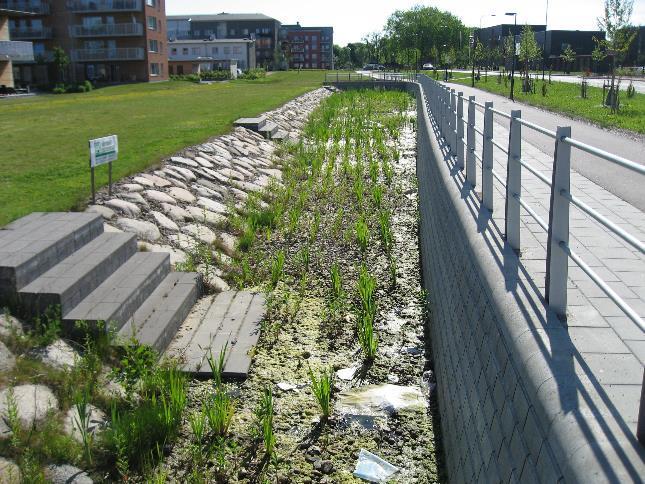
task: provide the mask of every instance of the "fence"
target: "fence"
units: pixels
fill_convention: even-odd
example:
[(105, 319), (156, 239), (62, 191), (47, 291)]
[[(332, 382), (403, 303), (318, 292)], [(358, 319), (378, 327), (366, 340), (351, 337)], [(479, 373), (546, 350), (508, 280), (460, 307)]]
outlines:
[[(645, 167), (634, 162), (583, 143), (571, 137), (571, 127), (560, 127), (554, 132), (521, 118), (521, 110), (514, 110), (509, 114), (495, 109), (492, 102), (478, 103), (473, 95), (466, 99), (459, 93), (421, 74), (418, 78), (425, 92), (427, 105), (438, 123), (440, 134), (445, 140), (460, 169), (465, 169), (467, 181), (473, 186), (477, 185), (477, 161), (482, 166), (481, 185), (483, 207), (493, 211), (493, 185), (496, 180), (505, 190), (505, 238), (512, 248), (519, 251), (521, 247), (520, 234), (521, 210), (525, 211), (548, 234), (546, 268), (545, 297), (550, 307), (560, 316), (566, 316), (567, 296), (568, 258), (572, 260), (641, 330), (645, 330), (645, 324), (639, 315), (569, 246), (569, 228), (570, 206), (574, 206), (639, 251), (645, 254), (645, 244), (572, 194), (570, 190), (571, 162), (571, 148), (578, 149), (640, 174), (645, 174)], [(550, 180), (522, 159), (522, 126), (554, 139), (555, 145), (552, 176)], [(545, 221), (522, 198), (522, 167), (550, 187), (550, 199), (549, 220)], [(509, 125), (509, 140), (504, 145), (493, 137), (494, 115), (505, 119)], [(493, 148), (499, 149), (508, 156), (507, 173), (505, 179), (493, 169)], [(476, 107), (484, 111), (484, 127), (477, 127), (475, 120)], [(480, 155), (476, 150), (476, 135), (482, 136), (482, 149)]]
[(337, 71), (335, 72), (329, 72), (325, 74), (325, 83), (352, 82), (372, 82), (387, 81), (416, 82), (417, 75), (413, 72), (403, 73), (380, 71), (371, 71), (367, 73), (345, 72)]

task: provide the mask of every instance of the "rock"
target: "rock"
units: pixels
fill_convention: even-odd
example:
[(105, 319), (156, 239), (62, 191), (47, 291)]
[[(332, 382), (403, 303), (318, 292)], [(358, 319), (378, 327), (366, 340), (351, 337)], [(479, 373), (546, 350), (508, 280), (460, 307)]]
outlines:
[(84, 419), (78, 414), (78, 409), (75, 404), (69, 409), (64, 419), (64, 426), (65, 432), (76, 440), (81, 443), (83, 442), (79, 422), (82, 425), (85, 418), (89, 417), (89, 421), (87, 423), (86, 429), (89, 434), (95, 435), (105, 427), (107, 420), (103, 411), (91, 404), (88, 404), (86, 409), (87, 415)]
[(15, 356), (11, 352), (4, 343), (0, 341), (0, 372), (9, 372), (14, 368), (16, 360)]
[(186, 210), (178, 206), (170, 204), (162, 203), (161, 206), (167, 216), (176, 222), (182, 222), (186, 220), (190, 220), (194, 217)]
[(85, 212), (96, 213), (102, 216), (106, 220), (110, 220), (116, 216), (115, 212), (111, 209), (105, 206), (99, 205), (89, 205)]
[(58, 402), (54, 394), (48, 387), (41, 385), (26, 384), (17, 386), (12, 389), (8, 388), (0, 391), (0, 430), (3, 436), (8, 436), (7, 430), (9, 430), (6, 423), (8, 415), (9, 404), (8, 399), (11, 391), (13, 391), (13, 400), (16, 406), (18, 417), (22, 426), (27, 428), (40, 421), (46, 417), (49, 411), (57, 410), (58, 406)]
[(138, 245), (140, 251), (168, 253), (170, 256), (170, 262), (173, 266), (176, 264), (185, 262), (187, 257), (186, 253), (181, 250), (172, 247), (168, 245), (157, 245), (144, 242), (139, 242)]
[(196, 222), (205, 223), (215, 226), (218, 226), (226, 222), (226, 217), (218, 213), (213, 212), (204, 208), (194, 207), (188, 207), (187, 210), (190, 214), (190, 215)]
[(122, 192), (118, 194), (119, 197), (128, 201), (139, 205), (148, 206), (147, 202), (145, 200), (141, 195), (140, 193), (139, 193)]
[(135, 183), (131, 184), (124, 184), (120, 186), (123, 190), (124, 189), (129, 192), (139, 192), (143, 191), (144, 187), (140, 184)]
[(22, 481), (22, 475), (20, 470), (18, 466), (14, 461), (7, 459), (3, 457), (0, 457), (0, 484), (20, 484)]
[(74, 366), (80, 357), (76, 350), (73, 349), (68, 343), (61, 339), (58, 339), (46, 347), (41, 349), (34, 350), (34, 355), (47, 365), (59, 369), (70, 368)]
[(78, 468), (68, 464), (64, 464), (62, 465), (51, 465), (46, 468), (45, 474), (48, 480), (53, 484), (93, 484), (93, 481), (86, 472)]
[(226, 206), (221, 203), (204, 197), (200, 197), (197, 203), (198, 205), (207, 209), (224, 215), (228, 212)]
[(189, 234), (207, 244), (213, 244), (217, 240), (217, 236), (214, 232), (204, 225), (198, 224), (189, 224), (182, 227), (182, 232)]
[(195, 161), (200, 165), (207, 168), (213, 168), (214, 164), (206, 158), (204, 154), (200, 154), (203, 156), (199, 156), (195, 157)]
[(181, 174), (185, 180), (186, 180), (190, 182), (195, 181), (197, 178), (194, 173), (190, 170), (186, 168), (176, 166), (172, 166), (172, 170)]
[(147, 190), (143, 192), (146, 197), (150, 200), (160, 203), (176, 204), (178, 202), (174, 198), (167, 194), (156, 190)]
[(161, 213), (156, 211), (152, 211), (151, 214), (159, 226), (166, 230), (176, 232), (180, 231), (178, 225), (165, 215)]
[(222, 292), (230, 290), (230, 287), (227, 282), (222, 279), (217, 275), (213, 273), (209, 274), (207, 278), (203, 271), (202, 274), (204, 277), (204, 282), (211, 286), (214, 290), (218, 292)]
[(217, 244), (227, 256), (233, 257), (235, 253), (235, 249), (237, 244), (237, 239), (233, 236), (227, 233), (223, 232), (217, 237)]
[(196, 201), (196, 197), (189, 191), (185, 189), (177, 187), (173, 187), (168, 190), (168, 192), (173, 198), (182, 202), (189, 203), (193, 203)]
[(161, 238), (161, 234), (157, 226), (149, 222), (125, 218), (119, 218), (117, 221), (117, 225), (126, 232), (134, 233), (141, 239), (153, 242)]
[(187, 158), (181, 157), (171, 157), (170, 160), (171, 162), (191, 167), (196, 167), (201, 166), (197, 162)]
[(324, 474), (329, 474), (333, 472), (333, 463), (329, 460), (318, 460), (314, 462), (314, 467), (317, 471), (318, 470)]
[[(159, 176), (150, 174), (142, 174), (141, 177), (150, 181), (153, 185), (154, 186), (162, 188), (171, 186), (172, 184), (167, 180)], [(139, 181), (137, 176), (134, 181)]]
[(245, 179), (244, 175), (243, 175), (238, 171), (228, 168), (223, 169), (217, 170), (217, 174), (218, 173), (223, 176), (227, 179), (237, 180), (240, 181), (244, 181)]
[(116, 210), (129, 217), (138, 217), (141, 213), (140, 208), (135, 204), (124, 200), (118, 199), (112, 199), (105, 202), (105, 206), (106, 205)]
[(236, 198), (241, 201), (245, 201), (248, 197), (247, 193), (243, 191), (233, 187), (232, 188), (231, 186), (230, 191), (235, 197)]
[(8, 337), (13, 334), (20, 335), (24, 334), (23, 326), (21, 322), (16, 318), (7, 313), (0, 313), (0, 336)]
[(180, 233), (178, 234), (167, 235), (168, 240), (175, 244), (185, 251), (191, 252), (195, 250), (201, 244), (195, 238), (189, 235)]
[(297, 386), (296, 385), (285, 382), (278, 382), (276, 386), (281, 390), (285, 392), (297, 390)]
[(210, 199), (222, 200), (223, 198), (222, 194), (215, 190), (209, 187), (204, 186), (199, 184), (195, 184), (191, 187), (194, 189), (198, 196)]
[(355, 374), (358, 369), (358, 367), (348, 367), (350, 368), (345, 368), (337, 370), (336, 372), (336, 376), (341, 380), (347, 381), (351, 381), (354, 377)]
[(132, 179), (138, 184), (144, 186), (151, 187), (155, 187), (154, 183), (150, 180), (141, 176), (137, 176)]

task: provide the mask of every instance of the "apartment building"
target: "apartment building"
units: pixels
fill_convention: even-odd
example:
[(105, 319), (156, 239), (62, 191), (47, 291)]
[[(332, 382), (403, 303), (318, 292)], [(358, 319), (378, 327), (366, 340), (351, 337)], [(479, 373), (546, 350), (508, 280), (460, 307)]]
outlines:
[(281, 23), (277, 20), (262, 14), (241, 14), (219, 13), (221, 14), (208, 15), (168, 16), (168, 40), (194, 40), (249, 39), (255, 41), (256, 64), (260, 67), (269, 68), (273, 67), (275, 51), (278, 46), (278, 36)]
[(4, 8), (0, 3), (0, 94), (4, 94), (6, 89), (16, 87), (13, 72), (13, 62), (24, 61), (34, 61), (32, 42), (10, 40), (9, 27), (10, 18), (29, 16), (29, 12), (19, 11), (14, 9)]
[(232, 62), (236, 63), (238, 68), (242, 70), (252, 69), (256, 67), (255, 41), (248, 39), (217, 39), (207, 40), (176, 40), (169, 42), (169, 73), (178, 75), (195, 73), (214, 70), (229, 69)]
[(333, 27), (303, 27), (298, 23), (294, 25), (282, 25), (280, 29), (280, 40), (281, 48), (287, 60), (289, 68), (320, 69), (334, 69), (333, 52)]
[[(0, 3), (25, 4), (34, 15), (10, 19), (10, 34), (12, 39), (31, 40), (34, 46), (34, 61), (15, 63), (14, 75), (21, 83), (38, 85), (59, 82), (81, 82), (87, 79), (97, 82), (106, 83), (161, 81), (168, 79), (165, 0), (0, 0)], [(54, 50), (57, 46), (61, 48), (70, 59), (70, 65), (60, 73), (54, 62)]]

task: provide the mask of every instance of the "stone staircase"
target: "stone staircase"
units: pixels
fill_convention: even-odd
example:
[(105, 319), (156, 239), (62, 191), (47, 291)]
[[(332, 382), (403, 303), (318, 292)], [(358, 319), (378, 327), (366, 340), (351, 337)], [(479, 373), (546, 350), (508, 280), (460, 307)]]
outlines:
[(274, 140), (282, 140), (287, 137), (287, 133), (279, 128), (277, 124), (268, 120), (264, 117), (259, 117), (255, 118), (241, 118), (235, 121), (235, 125), (260, 133), (264, 138)]
[(137, 252), (136, 235), (123, 232), (105, 232), (102, 217), (96, 214), (87, 213), (33, 213), (16, 221), (0, 230), (0, 308), (8, 306), (24, 317), (34, 317), (56, 306), (60, 307), (63, 329), (71, 333), (77, 321), (84, 321), (93, 326), (105, 321), (117, 334), (117, 345), (134, 337), (140, 342), (178, 359), (184, 371), (199, 376), (208, 376), (207, 356), (212, 353), (216, 357), (224, 347), (228, 347), (224, 374), (229, 377), (242, 378), (247, 375), (251, 364), (250, 351), (259, 338), (259, 324), (265, 313), (263, 295), (247, 292), (227, 291), (198, 300), (202, 294), (202, 277), (196, 273), (172, 272), (168, 252)]

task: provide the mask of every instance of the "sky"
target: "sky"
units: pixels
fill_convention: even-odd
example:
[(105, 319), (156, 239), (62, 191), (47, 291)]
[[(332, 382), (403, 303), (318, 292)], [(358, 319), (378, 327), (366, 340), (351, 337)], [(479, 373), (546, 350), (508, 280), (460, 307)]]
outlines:
[[(467, 26), (488, 26), (511, 21), (512, 17), (499, 18), (505, 12), (514, 11), (518, 13), (517, 23), (544, 24), (547, 0), (437, 0), (431, 1), (409, 0), (326, 0), (319, 1), (302, 0), (166, 0), (166, 15), (230, 13), (263, 13), (287, 24), (299, 22), (303, 25), (334, 27), (334, 43), (340, 45), (360, 41), (367, 34), (381, 31), (389, 15), (396, 9), (408, 9), (415, 5), (433, 6), (450, 12), (459, 17)], [(548, 29), (597, 30), (596, 18), (602, 14), (604, 0), (548, 0)], [(634, 0), (632, 24), (645, 24), (645, 0)]]

